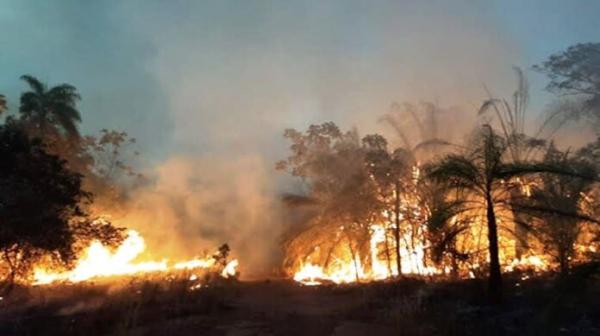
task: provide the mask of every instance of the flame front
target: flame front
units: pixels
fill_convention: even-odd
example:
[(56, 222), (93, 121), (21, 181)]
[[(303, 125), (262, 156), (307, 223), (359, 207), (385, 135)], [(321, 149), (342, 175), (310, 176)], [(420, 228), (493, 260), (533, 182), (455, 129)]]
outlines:
[[(328, 282), (339, 284), (387, 279), (401, 274), (426, 276), (439, 275), (448, 275), (474, 278), (485, 274), (489, 260), (486, 236), (485, 216), (477, 208), (464, 216), (470, 221), (467, 229), (457, 234), (453, 248), (454, 255), (446, 254), (434, 263), (432, 248), (428, 235), (426, 224), (430, 211), (419, 199), (418, 193), (409, 191), (400, 197), (400, 218), (394, 218), (393, 214), (386, 210), (381, 215), (380, 219), (375, 222), (365, 224), (368, 228), (367, 248), (363, 248), (360, 242), (362, 238), (351, 237), (352, 224), (340, 224), (336, 230), (322, 230), (308, 239), (299, 239), (290, 246), (292, 261), (289, 268), (294, 280), (306, 285), (317, 285)], [(507, 230), (502, 230), (499, 237), (501, 267), (507, 272), (522, 271), (538, 273), (557, 268), (556, 261), (546, 253), (542, 243), (532, 238), (526, 255), (516, 255), (516, 241)], [(497, 209), (499, 215), (497, 220), (500, 228), (509, 227), (512, 214), (504, 210)], [(594, 244), (587, 246), (582, 241), (575, 243), (575, 248), (579, 255), (595, 251)], [(532, 184), (525, 185), (519, 180), (523, 188), (522, 193), (530, 197)], [(401, 223), (397, 239), (393, 234), (396, 229), (397, 221)], [(413, 171), (413, 179), (419, 179), (419, 171), (417, 167)], [(458, 219), (455, 215), (452, 219), (454, 225)], [(400, 263), (396, 261), (399, 254)]]
[[(369, 254), (367, 258), (354, 256), (351, 249), (335, 249), (331, 262), (320, 264), (311, 260), (311, 255), (301, 262), (293, 272), (293, 279), (301, 284), (313, 286), (329, 282), (339, 284), (387, 279), (398, 275), (393, 254), (386, 254), (386, 245), (385, 226), (376, 224), (372, 226), (369, 244)], [(500, 257), (503, 271), (510, 272), (520, 271), (526, 274), (543, 272), (557, 268), (556, 262), (548, 255), (540, 252), (544, 248), (531, 242), (529, 253), (518, 258), (514, 254), (514, 242), (506, 237), (500, 237)], [(428, 260), (427, 249), (422, 240), (418, 240), (414, 247), (402, 244), (400, 248), (402, 275), (418, 275), (425, 276), (450, 274), (453, 269), (449, 266), (435, 266)], [(487, 271), (480, 265), (487, 265), (489, 259), (485, 252), (487, 248), (481, 238), (476, 239), (466, 233), (460, 242), (472, 250), (476, 248), (484, 252), (479, 254), (475, 254), (472, 260), (459, 266), (458, 275), (464, 277), (473, 278)], [(574, 246), (581, 254), (596, 251), (595, 245), (586, 246), (578, 243)], [(472, 232), (478, 232), (478, 225), (484, 225), (477, 222), (473, 227)], [(410, 237), (406, 234), (400, 241), (409, 241)], [(361, 260), (369, 260), (368, 264), (361, 262)], [(530, 277), (523, 274), (524, 279)]]
[[(142, 262), (134, 262), (145, 250), (146, 246), (143, 238), (136, 230), (130, 230), (125, 240), (114, 251), (97, 241), (93, 241), (72, 270), (55, 273), (42, 266), (34, 268), (34, 284), (39, 285), (47, 284), (58, 281), (80, 282), (94, 278), (116, 276), (130, 275), (153, 272), (165, 272), (177, 270), (207, 269), (213, 267), (217, 262), (214, 257), (199, 258), (176, 263), (171, 267), (167, 260)], [(237, 272), (238, 260), (232, 260), (223, 267), (221, 274), (224, 278), (235, 276)]]
[[(382, 247), (385, 243), (385, 229), (383, 225), (373, 225), (369, 243), (370, 259), (370, 267), (368, 270), (358, 258), (352, 258), (351, 251), (344, 251), (325, 267), (320, 266), (309, 262), (303, 264), (294, 274), (294, 280), (305, 285), (318, 285), (324, 282), (332, 282), (338, 284), (365, 281), (380, 280), (393, 277), (398, 275), (397, 269), (393, 267), (381, 256), (384, 249)], [(431, 266), (425, 265), (425, 246), (418, 244), (412, 251), (407, 247), (401, 246), (400, 251), (402, 262), (402, 274), (413, 274), (428, 275), (441, 273), (444, 271)], [(408, 239), (408, 235), (402, 239)]]

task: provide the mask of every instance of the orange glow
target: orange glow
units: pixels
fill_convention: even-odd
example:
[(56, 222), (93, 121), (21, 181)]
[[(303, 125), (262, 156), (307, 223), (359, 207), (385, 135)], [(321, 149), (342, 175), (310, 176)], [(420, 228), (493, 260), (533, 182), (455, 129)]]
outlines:
[[(34, 284), (39, 285), (48, 284), (59, 281), (78, 282), (101, 277), (130, 275), (154, 272), (166, 272), (176, 270), (184, 270), (207, 269), (216, 265), (216, 259), (211, 256), (177, 263), (170, 267), (168, 260), (140, 262), (135, 261), (145, 250), (146, 246), (144, 240), (138, 232), (130, 230), (125, 240), (114, 251), (97, 241), (92, 242), (83, 255), (72, 270), (56, 273), (50, 271), (43, 266), (39, 266), (34, 269)], [(223, 269), (221, 275), (226, 278), (237, 275), (238, 260), (231, 260)]]
[[(318, 285), (324, 282), (332, 282), (337, 284), (346, 283), (350, 283), (358, 281), (369, 281), (386, 279), (398, 275), (397, 269), (393, 267), (388, 267), (388, 262), (381, 256), (384, 254), (385, 228), (381, 225), (373, 225), (369, 244), (370, 252), (370, 266), (367, 270), (358, 258), (352, 258), (351, 252), (342, 253), (334, 258), (326, 267), (319, 266), (309, 262), (304, 263), (293, 275), (294, 280), (305, 285)], [(400, 252), (402, 260), (402, 270), (403, 274), (410, 274), (429, 275), (443, 273), (443, 271), (432, 266), (426, 266), (424, 262), (425, 248), (422, 244), (418, 244), (413, 250), (409, 250), (406, 246), (401, 246)], [(408, 236), (401, 238), (408, 239)]]

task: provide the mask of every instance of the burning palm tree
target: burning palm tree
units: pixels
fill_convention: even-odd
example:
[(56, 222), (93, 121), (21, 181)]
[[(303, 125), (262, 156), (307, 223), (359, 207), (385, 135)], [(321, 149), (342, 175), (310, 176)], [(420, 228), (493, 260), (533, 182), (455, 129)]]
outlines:
[[(429, 165), (426, 170), (428, 178), (441, 183), (447, 183), (450, 192), (461, 196), (468, 195), (467, 201), (460, 203), (459, 207), (453, 211), (453, 215), (459, 215), (468, 213), (479, 207), (485, 211), (488, 243), (489, 265), (489, 288), (492, 299), (496, 301), (502, 300), (502, 278), (500, 264), (498, 234), (499, 220), (511, 219), (503, 215), (503, 210), (518, 211), (522, 213), (529, 213), (534, 208), (523, 206), (512, 206), (523, 198), (515, 199), (510, 190), (516, 186), (511, 181), (518, 177), (541, 173), (581, 178), (594, 179), (595, 176), (580, 172), (568, 166), (546, 162), (515, 162), (509, 159), (510, 152), (509, 141), (495, 133), (490, 125), (486, 125), (475, 135), (474, 142), (480, 144), (462, 154), (449, 154), (436, 163)], [(513, 221), (518, 222), (520, 217), (513, 217)], [(544, 211), (549, 209), (536, 208), (537, 211)], [(445, 216), (449, 221), (451, 216)], [(527, 223), (518, 223), (524, 225)]]
[[(498, 128), (506, 143), (506, 160), (516, 164), (530, 162), (544, 149), (548, 139), (555, 133), (546, 131), (546, 127), (551, 116), (535, 131), (533, 136), (527, 135), (526, 129), (529, 95), (529, 85), (523, 72), (519, 67), (514, 67), (517, 83), (517, 87), (512, 96), (511, 100), (497, 98), (493, 97), (490, 91), (486, 88), (489, 98), (484, 101), (478, 112), (478, 117), (493, 117), (499, 124)], [(516, 238), (515, 254), (518, 259), (528, 250), (528, 229), (518, 223), (526, 223), (530, 221), (526, 214), (514, 210), (512, 215), (516, 218), (513, 230)], [(525, 179), (512, 181), (518, 185), (511, 189), (511, 197), (517, 199), (528, 193), (529, 185), (532, 181)], [(493, 120), (485, 120), (486, 124)]]

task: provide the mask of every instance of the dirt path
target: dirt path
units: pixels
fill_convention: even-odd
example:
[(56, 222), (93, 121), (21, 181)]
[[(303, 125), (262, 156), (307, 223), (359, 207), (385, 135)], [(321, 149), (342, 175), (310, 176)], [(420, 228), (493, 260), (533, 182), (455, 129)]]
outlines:
[(380, 325), (353, 320), (351, 316), (353, 311), (364, 305), (365, 299), (360, 290), (325, 287), (316, 287), (302, 286), (286, 281), (270, 281), (245, 284), (241, 296), (232, 303), (234, 323), (223, 328), (224, 335), (236, 336), (249, 335), (339, 335), (351, 336), (366, 335), (392, 335), (391, 330)]

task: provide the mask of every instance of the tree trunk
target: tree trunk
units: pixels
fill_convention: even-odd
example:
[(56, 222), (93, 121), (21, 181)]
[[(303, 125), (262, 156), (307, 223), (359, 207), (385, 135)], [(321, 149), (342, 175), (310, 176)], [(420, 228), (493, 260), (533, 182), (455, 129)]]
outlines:
[(559, 256), (560, 272), (563, 276), (568, 274), (569, 267), (568, 258), (568, 253), (563, 248), (559, 247)]
[(348, 239), (348, 244), (352, 259), (354, 267), (355, 274), (355, 278), (357, 283), (360, 282), (360, 278), (359, 274), (358, 265), (356, 258), (356, 254), (354, 248), (353, 250), (352, 244), (349, 238)]
[(451, 276), (453, 280), (459, 279), (459, 267), (457, 257), (454, 255), (452, 255), (451, 258)]
[(451, 265), (451, 275), (453, 279), (459, 279), (459, 264), (456, 245), (456, 241), (452, 241), (451, 244), (452, 244), (450, 249)]
[(488, 192), (486, 196), (487, 210), (487, 216), (489, 255), (490, 260), (489, 271), (489, 289), (491, 298), (494, 303), (499, 303), (502, 299), (502, 278), (499, 259), (498, 232), (496, 219), (493, 201), (490, 193)]
[(384, 239), (385, 245), (385, 253), (387, 261), (388, 277), (391, 277), (393, 273), (392, 270), (391, 258), (389, 242), (388, 235), (388, 229), (386, 228), (384, 228), (384, 235), (385, 241)]
[(396, 259), (396, 264), (398, 276), (402, 275), (401, 253), (400, 238), (400, 199), (399, 195), (400, 191), (400, 184), (397, 180), (395, 186), (395, 205), (394, 209), (395, 215), (395, 227), (394, 231)]

